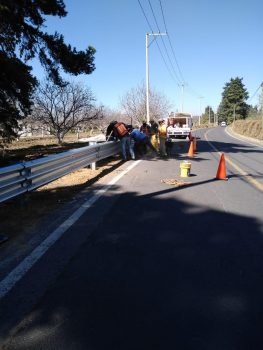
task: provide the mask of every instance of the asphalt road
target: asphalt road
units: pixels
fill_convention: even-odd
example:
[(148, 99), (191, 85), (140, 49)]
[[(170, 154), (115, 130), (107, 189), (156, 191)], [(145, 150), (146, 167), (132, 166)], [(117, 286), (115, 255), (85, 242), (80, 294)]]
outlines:
[[(110, 186), (98, 183), (92, 190), (98, 190), (96, 200), (90, 201), (95, 192), (87, 193), (86, 201), (82, 201), (82, 212), (71, 218), (63, 235), (59, 236), (40, 257), (36, 258), (28, 270), (0, 300), (0, 343), (3, 349), (61, 349), (65, 350), (90, 349), (94, 350), (115, 349), (171, 349), (226, 350), (261, 349), (263, 340), (262, 326), (263, 320), (263, 253), (263, 148), (234, 138), (226, 133), (226, 128), (219, 128), (197, 131), (197, 151), (191, 160), (191, 177), (180, 178), (180, 163), (187, 158), (188, 142), (176, 142), (169, 159), (149, 158), (136, 162), (126, 162), (120, 170), (118, 180), (108, 179)], [(220, 157), (219, 152), (225, 152), (228, 181), (215, 179)], [(183, 181), (182, 187), (171, 185), (167, 180)], [(19, 271), (12, 278), (17, 278)]]

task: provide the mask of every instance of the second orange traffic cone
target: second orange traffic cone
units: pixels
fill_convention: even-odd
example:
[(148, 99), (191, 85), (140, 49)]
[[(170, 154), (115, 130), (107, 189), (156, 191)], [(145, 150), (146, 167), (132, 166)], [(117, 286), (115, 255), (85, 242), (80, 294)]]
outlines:
[(188, 153), (188, 157), (193, 158), (194, 156), (194, 148), (193, 141), (190, 141), (190, 144)]
[(225, 159), (224, 154), (225, 153), (222, 153), (220, 159), (218, 168), (216, 176), (216, 179), (223, 180), (228, 180), (226, 173)]

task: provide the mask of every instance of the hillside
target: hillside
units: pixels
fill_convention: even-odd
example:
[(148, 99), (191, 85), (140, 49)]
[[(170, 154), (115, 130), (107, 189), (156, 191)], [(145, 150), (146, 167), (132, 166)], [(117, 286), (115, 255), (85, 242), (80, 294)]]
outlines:
[(247, 120), (238, 120), (232, 123), (231, 126), (232, 130), (238, 134), (256, 139), (260, 141), (263, 141), (263, 120), (249, 119), (245, 119)]

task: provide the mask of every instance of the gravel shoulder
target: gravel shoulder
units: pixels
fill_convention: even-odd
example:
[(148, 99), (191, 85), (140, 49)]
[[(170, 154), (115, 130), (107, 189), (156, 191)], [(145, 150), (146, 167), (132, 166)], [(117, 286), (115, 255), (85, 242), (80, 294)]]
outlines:
[(88, 167), (80, 169), (62, 177), (34, 191), (0, 204), (1, 205), (0, 214), (0, 235), (8, 236), (8, 240), (0, 245), (0, 260), (3, 261), (3, 255), (7, 249), (11, 250), (8, 254), (14, 251), (20, 250), (21, 251), (30, 249), (29, 245), (35, 245), (31, 241), (37, 241), (41, 236), (45, 236), (46, 232), (63, 219), (76, 203), (82, 192), (104, 177), (118, 169), (123, 163), (119, 155), (98, 162), (96, 170), (93, 170)]

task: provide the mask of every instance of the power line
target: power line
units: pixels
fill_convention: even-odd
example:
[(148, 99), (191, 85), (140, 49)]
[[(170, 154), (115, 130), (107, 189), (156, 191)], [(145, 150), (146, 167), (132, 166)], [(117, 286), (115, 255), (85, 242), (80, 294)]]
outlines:
[[(174, 66), (172, 62), (166, 46), (164, 40), (162, 36), (161, 39), (167, 56), (170, 63), (172, 69), (174, 73), (176, 78), (181, 85), (181, 83), (180, 78), (176, 72), (174, 68)], [(150, 0), (148, 0), (148, 2), (150, 6), (155, 22), (155, 23), (157, 27), (159, 32), (160, 32), (160, 30), (155, 14)], [(168, 35), (167, 33), (166, 31), (166, 35)]]
[[(200, 93), (198, 93), (187, 83), (186, 83), (179, 65), (178, 61), (176, 57), (174, 48), (173, 48), (167, 27), (167, 25), (165, 19), (163, 8), (161, 0), (159, 0), (163, 21), (165, 29), (166, 35), (168, 38), (169, 43), (173, 58), (176, 64), (179, 74), (180, 75), (177, 74), (173, 64), (167, 48), (162, 37), (161, 38), (164, 48), (172, 69), (172, 72), (168, 65), (164, 56), (157, 40), (153, 39), (156, 40), (156, 44), (157, 46), (163, 61), (172, 79), (178, 83), (179, 81), (179, 86), (184, 87), (182, 88), (187, 87), (187, 88), (191, 94), (195, 96), (197, 98), (203, 98)], [(146, 14), (140, 1), (141, 0), (138, 0), (138, 2), (145, 18), (148, 25), (152, 33), (154, 33), (153, 27), (152, 26)], [(159, 32), (160, 34), (160, 29), (150, 0), (148, 0), (149, 5), (156, 25)], [(176, 80), (173, 78), (176, 77)]]
[(176, 63), (177, 67), (181, 77), (181, 79), (184, 83), (185, 80), (182, 73), (177, 60), (173, 47), (171, 43), (170, 37), (169, 34), (166, 23), (164, 13), (162, 4), (161, 0), (159, 0), (162, 16), (165, 28), (170, 46), (171, 50), (173, 54), (174, 59)]
[(175, 51), (171, 42), (171, 41), (165, 18), (163, 9), (162, 2), (163, 1), (159, 0), (159, 2), (161, 10), (163, 20), (168, 39), (173, 56), (174, 59), (179, 73), (182, 81), (181, 86), (185, 86), (190, 90), (189, 92), (196, 96), (194, 97), (200, 98), (201, 94), (196, 92), (188, 83), (186, 83), (179, 65), (177, 58), (176, 59)]
[[(163, 54), (159, 45), (158, 41), (156, 39), (156, 44), (157, 46), (163, 61), (167, 69), (173, 80), (174, 80), (173, 74), (172, 73), (167, 63)], [(138, 0), (138, 2), (145, 18), (152, 33), (154, 33), (154, 31), (152, 27), (144, 10), (141, 4), (140, 0)], [(160, 33), (160, 30), (159, 31)]]
[(253, 99), (261, 87), (263, 87), (263, 83), (262, 82), (254, 93), (249, 99), (248, 102), (253, 100)]
[(190, 86), (189, 87), (189, 92), (193, 94), (191, 95), (193, 95), (198, 98), (199, 98), (202, 96), (197, 92)]
[(147, 22), (149, 27), (150, 27), (152, 34), (153, 32), (153, 30), (149, 21), (141, 4), (140, 0), (138, 0), (138, 2), (140, 6), (144, 16)]

